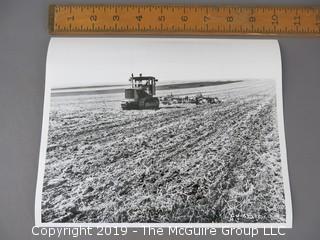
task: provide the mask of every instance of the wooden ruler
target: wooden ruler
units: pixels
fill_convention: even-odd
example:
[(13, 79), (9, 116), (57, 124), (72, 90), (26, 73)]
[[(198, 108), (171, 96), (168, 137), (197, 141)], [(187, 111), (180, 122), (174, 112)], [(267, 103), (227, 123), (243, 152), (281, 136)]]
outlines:
[(170, 5), (51, 5), (49, 8), (49, 33), (53, 35), (188, 35), (192, 36), (203, 35), (307, 35), (320, 36), (320, 7), (267, 7), (213, 6), (202, 6), (182, 5), (178, 6)]

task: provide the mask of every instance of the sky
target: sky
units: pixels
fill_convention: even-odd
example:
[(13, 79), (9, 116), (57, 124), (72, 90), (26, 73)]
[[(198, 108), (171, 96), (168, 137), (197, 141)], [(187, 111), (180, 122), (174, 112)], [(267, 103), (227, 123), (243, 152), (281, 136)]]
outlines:
[(46, 78), (52, 88), (102, 85), (129, 84), (128, 80), (131, 74), (137, 75), (140, 73), (153, 76), (159, 80), (158, 84), (171, 82), (188, 81), (209, 81), (255, 79), (277, 79), (281, 67), (279, 46), (277, 40), (252, 40), (184, 38), (51, 38), (47, 58)]

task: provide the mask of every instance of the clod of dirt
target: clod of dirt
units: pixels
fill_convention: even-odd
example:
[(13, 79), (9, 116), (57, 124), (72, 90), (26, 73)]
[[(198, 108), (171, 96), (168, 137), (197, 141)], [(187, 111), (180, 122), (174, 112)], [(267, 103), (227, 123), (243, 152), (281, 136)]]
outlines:
[(67, 208), (66, 211), (67, 212), (71, 213), (75, 215), (79, 213), (80, 213), (80, 212), (75, 204), (73, 204)]
[(84, 192), (84, 194), (86, 194), (93, 191), (95, 189), (93, 187), (89, 186)]

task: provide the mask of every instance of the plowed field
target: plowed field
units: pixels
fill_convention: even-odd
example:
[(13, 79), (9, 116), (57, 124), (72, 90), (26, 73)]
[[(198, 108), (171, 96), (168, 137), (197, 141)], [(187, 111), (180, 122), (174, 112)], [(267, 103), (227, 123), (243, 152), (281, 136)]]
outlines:
[[(260, 81), (246, 81), (217, 86), (177, 90), (174, 94), (189, 94), (200, 90), (207, 95), (219, 97), (223, 102), (217, 105), (213, 104), (196, 105), (192, 104), (185, 104), (162, 106), (160, 110), (124, 111), (120, 109), (121, 94), (60, 97), (52, 97), (51, 105), (48, 143), (42, 204), (42, 218), (44, 222), (231, 222), (285, 222), (284, 192), (282, 177), (279, 138), (276, 117), (276, 104), (275, 87), (272, 81)], [(165, 95), (172, 91), (159, 91), (158, 95)]]

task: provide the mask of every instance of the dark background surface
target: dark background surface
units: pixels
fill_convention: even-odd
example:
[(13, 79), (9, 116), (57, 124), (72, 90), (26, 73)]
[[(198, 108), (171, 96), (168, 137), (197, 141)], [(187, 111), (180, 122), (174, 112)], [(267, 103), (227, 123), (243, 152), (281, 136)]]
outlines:
[[(71, 3), (67, 1), (29, 0), (0, 0), (0, 239), (8, 240), (15, 239), (47, 239), (32, 236), (31, 229), (34, 224), (34, 206), (42, 116), (43, 98), (44, 92), (46, 55), (49, 39), (47, 31), (47, 9), (49, 3)], [(284, 110), (285, 125), (289, 171), (291, 186), (293, 206), (293, 230), (286, 230), (286, 237), (274, 237), (270, 239), (279, 239), (301, 240), (318, 239), (320, 223), (320, 195), (319, 191), (320, 177), (319, 143), (320, 129), (320, 78), (320, 38), (279, 38), (282, 53)], [(279, 4), (320, 5), (320, 0), (280, 1), (274, 0), (208, 1), (175, 1), (175, 3), (192, 3), (257, 4)], [(206, 239), (249, 239), (246, 237), (225, 237), (211, 236)], [(141, 239), (143, 235), (135, 233), (124, 237), (128, 239)], [(143, 1), (112, 1), (114, 3), (143, 3)], [(72, 1), (72, 3), (93, 3), (98, 1)], [(166, 3), (166, 1), (144, 1), (150, 3)], [(271, 238), (260, 236), (254, 239), (269, 239)], [(192, 239), (192, 237), (179, 237), (179, 239)], [(87, 237), (78, 239), (96, 239)], [(166, 235), (158, 238), (167, 239)], [(104, 237), (98, 239), (112, 239)]]

